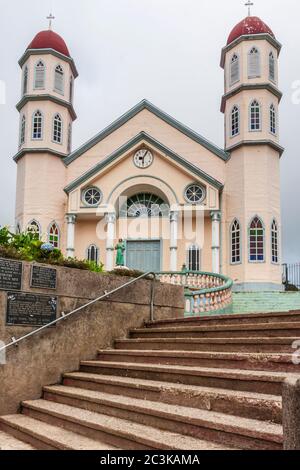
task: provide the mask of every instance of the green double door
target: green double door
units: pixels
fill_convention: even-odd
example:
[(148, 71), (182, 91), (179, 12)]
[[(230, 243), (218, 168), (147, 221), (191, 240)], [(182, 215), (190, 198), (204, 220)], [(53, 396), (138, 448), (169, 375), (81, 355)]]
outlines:
[(135, 269), (144, 272), (151, 272), (149, 271), (159, 272), (161, 269), (161, 245), (160, 241), (127, 241), (126, 246), (126, 266), (131, 269)]

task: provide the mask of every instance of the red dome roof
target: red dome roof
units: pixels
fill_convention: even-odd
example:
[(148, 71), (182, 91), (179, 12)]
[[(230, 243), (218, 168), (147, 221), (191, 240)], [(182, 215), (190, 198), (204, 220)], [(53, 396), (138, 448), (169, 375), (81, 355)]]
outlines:
[(29, 45), (27, 49), (53, 49), (58, 52), (67, 56), (70, 57), (70, 53), (65, 42), (61, 36), (51, 30), (45, 30), (47, 31), (42, 31), (37, 34), (33, 40)]
[(275, 36), (271, 29), (259, 18), (257, 17), (248, 16), (235, 26), (230, 34), (228, 38), (227, 45), (231, 43), (235, 40), (244, 35), (267, 34), (269, 34), (275, 38)]

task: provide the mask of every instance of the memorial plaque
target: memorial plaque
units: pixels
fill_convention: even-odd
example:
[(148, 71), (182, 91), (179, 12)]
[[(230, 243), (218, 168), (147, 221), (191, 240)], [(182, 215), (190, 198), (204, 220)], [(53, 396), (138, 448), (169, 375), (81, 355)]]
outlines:
[(0, 259), (0, 290), (21, 290), (22, 286), (22, 273), (23, 269), (22, 262), (5, 259)]
[(12, 292), (7, 293), (7, 324), (12, 325), (40, 326), (48, 324), (56, 319), (57, 309), (57, 298), (55, 297), (41, 295)]
[(33, 265), (32, 267), (31, 274), (31, 287), (34, 288), (51, 289), (55, 290), (56, 289), (57, 281), (57, 273), (56, 269), (47, 268), (42, 266)]

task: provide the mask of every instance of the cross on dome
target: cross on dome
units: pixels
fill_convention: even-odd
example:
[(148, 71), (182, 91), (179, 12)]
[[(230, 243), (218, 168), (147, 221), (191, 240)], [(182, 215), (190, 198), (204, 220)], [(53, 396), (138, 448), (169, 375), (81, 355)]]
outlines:
[(251, 6), (254, 6), (254, 3), (250, 0), (248, 0), (246, 4), (245, 2), (245, 6), (248, 7), (248, 16), (251, 16)]
[(49, 30), (52, 30), (52, 20), (56, 19), (55, 18), (51, 12), (48, 17), (47, 15), (47, 18), (45, 19), (49, 20)]

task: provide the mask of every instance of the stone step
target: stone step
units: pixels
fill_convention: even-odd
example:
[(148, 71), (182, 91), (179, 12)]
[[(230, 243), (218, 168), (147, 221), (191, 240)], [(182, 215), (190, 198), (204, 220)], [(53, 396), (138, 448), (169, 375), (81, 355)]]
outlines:
[[(27, 443), (16, 438), (12, 435), (3, 431), (0, 430), (0, 447), (0, 451), (29, 451), (36, 450), (34, 447)], [(1, 422), (0, 424), (0, 428), (1, 430)]]
[(281, 398), (273, 395), (260, 394), (252, 392), (241, 392), (233, 390), (229, 390), (180, 384), (123, 377), (75, 372), (64, 374), (63, 385), (112, 394), (153, 401), (166, 403), (207, 410), (244, 417), (269, 421), (280, 424), (282, 419)]
[(220, 337), (265, 337), (283, 337), (300, 336), (300, 324), (294, 322), (278, 323), (262, 323), (238, 325), (205, 326), (199, 327), (198, 326), (166, 328), (150, 328), (134, 329), (130, 331), (130, 336), (133, 338), (170, 338), (183, 337), (187, 338)]
[(17, 437), (21, 436), (24, 441), (35, 446), (38, 450), (119, 450), (116, 448), (104, 443), (67, 430), (62, 427), (58, 427), (22, 414), (0, 417), (0, 427), (5, 429), (12, 435)]
[(255, 338), (218, 338), (213, 337), (209, 338), (154, 338), (132, 339), (117, 339), (115, 342), (115, 348), (125, 350), (169, 350), (192, 351), (230, 352), (238, 352), (245, 353), (249, 352), (256, 353), (292, 353), (296, 351), (291, 347), (295, 341), (299, 341), (299, 337), (267, 338), (263, 337)]
[(122, 362), (157, 364), (165, 364), (183, 366), (192, 366), (234, 369), (258, 370), (292, 372), (300, 373), (300, 366), (293, 364), (293, 358), (292, 354), (243, 353), (220, 352), (178, 351), (126, 350), (101, 350), (97, 353), (99, 361)]
[(108, 443), (123, 449), (136, 450), (151, 450), (155, 449), (166, 450), (229, 450), (233, 448), (232, 444), (227, 446), (196, 438), (164, 430), (108, 415), (82, 409), (72, 406), (41, 399), (22, 403), (23, 411), (25, 415), (44, 422), (53, 425), (69, 430), (93, 439)]
[(173, 382), (183, 384), (233, 390), (245, 391), (275, 395), (281, 395), (282, 389), (282, 383), (288, 376), (292, 376), (295, 374), (280, 372), (254, 371), (250, 371), (234, 369), (225, 369), (167, 365), (160, 365), (137, 363), (111, 362), (104, 361), (82, 361), (80, 371), (89, 373), (146, 379), (158, 381)]
[(204, 326), (238, 324), (239, 325), (248, 323), (252, 324), (255, 322), (262, 323), (279, 322), (300, 322), (300, 310), (294, 310), (296, 311), (282, 312), (271, 312), (263, 313), (241, 314), (213, 315), (208, 316), (204, 315), (200, 315), (196, 317), (191, 317), (176, 319), (172, 319), (160, 320), (152, 322), (146, 322), (144, 326), (151, 328), (167, 327), (169, 325), (173, 327), (180, 326)]
[(87, 390), (63, 386), (44, 387), (44, 399), (69, 406), (75, 406), (81, 409), (135, 422), (140, 424), (178, 433), (200, 439), (209, 439), (210, 441), (248, 450), (264, 450), (271, 449), (278, 450), (282, 449), (282, 427), (276, 424), (203, 410), (187, 407), (162, 403)]

